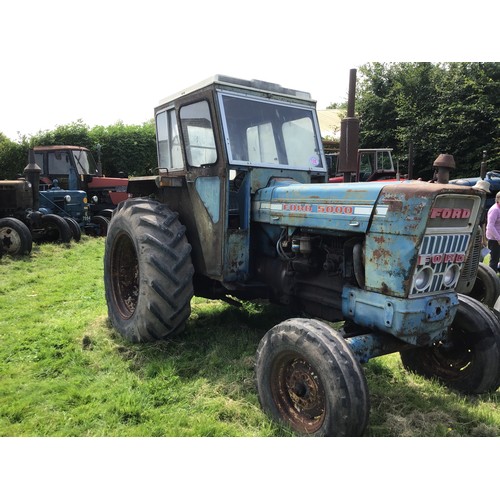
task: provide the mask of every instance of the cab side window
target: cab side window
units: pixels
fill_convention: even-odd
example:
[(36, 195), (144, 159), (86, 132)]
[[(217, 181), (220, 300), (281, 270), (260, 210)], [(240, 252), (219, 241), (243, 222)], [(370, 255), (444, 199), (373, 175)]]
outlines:
[(179, 170), (184, 168), (181, 149), (178, 127), (174, 109), (159, 112), (156, 116), (156, 127), (158, 156), (159, 168), (169, 170)]
[(48, 170), (50, 175), (68, 175), (71, 165), (69, 154), (66, 152), (57, 152), (55, 153), (49, 153), (48, 158)]
[(180, 110), (180, 119), (187, 161), (189, 166), (196, 167), (213, 164), (217, 161), (217, 155), (214, 135), (208, 102), (206, 101), (200, 101), (198, 102), (184, 106)]

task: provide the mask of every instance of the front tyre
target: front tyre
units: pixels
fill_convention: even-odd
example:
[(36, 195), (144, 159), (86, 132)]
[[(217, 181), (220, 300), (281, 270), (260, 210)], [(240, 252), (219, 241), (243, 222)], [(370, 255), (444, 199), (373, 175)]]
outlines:
[(264, 411), (276, 420), (283, 422), (298, 434), (312, 436), (361, 436), (367, 425), (369, 413), (369, 400), (366, 380), (361, 366), (345, 341), (336, 330), (317, 320), (295, 318), (280, 323), (267, 332), (261, 341), (257, 351), (255, 371), (259, 400)]
[(63, 217), (66, 222), (70, 228), (72, 235), (72, 237), (75, 242), (79, 242), (81, 239), (81, 228), (77, 221), (74, 219), (70, 217)]
[(110, 219), (102, 215), (98, 215), (91, 218), (91, 223), (93, 226), (93, 234), (96, 236), (106, 236), (109, 228)]
[(111, 219), (113, 215), (113, 209), (104, 209), (100, 211), (98, 215), (102, 216), (109, 220), (111, 220)]
[(191, 248), (185, 236), (185, 227), (178, 221), (178, 216), (164, 205), (154, 201), (137, 198), (125, 201), (119, 205), (110, 223), (106, 240), (104, 260), (104, 274), (105, 294), (111, 323), (122, 336), (131, 342), (140, 342), (163, 339), (169, 335), (182, 331), (190, 314), (190, 302), (193, 295), (193, 276), (194, 272), (190, 254)]
[(69, 243), (72, 237), (72, 230), (64, 218), (56, 214), (45, 214), (41, 216), (40, 223), (40, 231), (37, 231), (37, 239), (39, 242), (60, 243)]
[(30, 253), (32, 249), (32, 236), (29, 228), (21, 221), (12, 217), (0, 218), (0, 247), (3, 253), (14, 255), (26, 255)]
[(422, 347), (400, 352), (403, 365), (406, 369), (428, 378), (435, 378), (445, 385), (451, 388), (466, 394), (477, 394), (495, 391), (500, 385), (500, 324), (496, 315), (479, 301), (468, 296), (458, 294), (459, 302), (458, 311), (452, 324), (449, 328), (447, 338), (429, 347)]

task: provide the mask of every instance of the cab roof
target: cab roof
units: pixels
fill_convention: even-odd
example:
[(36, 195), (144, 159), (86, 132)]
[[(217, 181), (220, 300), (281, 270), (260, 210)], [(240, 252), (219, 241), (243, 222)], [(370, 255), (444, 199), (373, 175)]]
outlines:
[(248, 80), (242, 79), (220, 74), (216, 74), (196, 84), (163, 99), (158, 103), (161, 105), (173, 101), (178, 98), (184, 96), (211, 85), (218, 85), (230, 88), (246, 89), (256, 91), (263, 91), (278, 95), (293, 97), (309, 101), (312, 101), (310, 92), (301, 91), (283, 87), (281, 85), (256, 79)]

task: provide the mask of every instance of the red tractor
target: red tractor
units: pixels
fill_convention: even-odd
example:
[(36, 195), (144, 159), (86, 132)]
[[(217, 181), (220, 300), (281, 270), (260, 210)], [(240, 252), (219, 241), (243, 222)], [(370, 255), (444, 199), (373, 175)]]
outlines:
[[(392, 156), (392, 148), (372, 148), (370, 149), (359, 149), (357, 159), (359, 174), (358, 181), (374, 181), (394, 179), (398, 180), (401, 177), (397, 169), (395, 169)], [(328, 164), (330, 177), (328, 182), (335, 183), (345, 182), (343, 174), (338, 174), (338, 164), (339, 152), (324, 153)]]

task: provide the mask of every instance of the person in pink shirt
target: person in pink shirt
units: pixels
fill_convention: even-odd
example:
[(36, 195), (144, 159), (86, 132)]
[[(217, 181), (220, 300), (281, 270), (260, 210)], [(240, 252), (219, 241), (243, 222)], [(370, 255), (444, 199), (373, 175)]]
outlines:
[(490, 267), (498, 274), (498, 264), (500, 257), (500, 192), (498, 192), (495, 198), (495, 202), (489, 210), (487, 216), (486, 237), (488, 241), (488, 247), (490, 250)]

